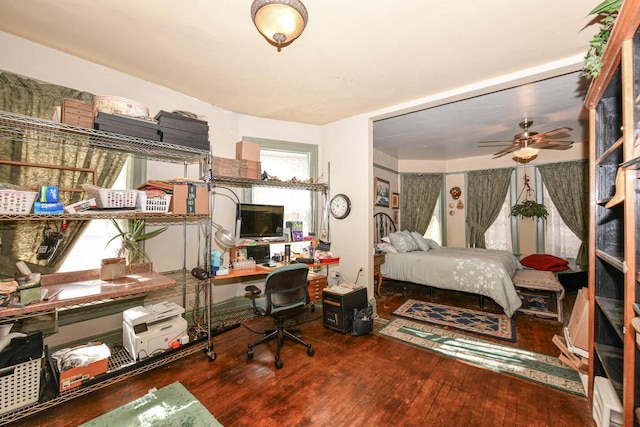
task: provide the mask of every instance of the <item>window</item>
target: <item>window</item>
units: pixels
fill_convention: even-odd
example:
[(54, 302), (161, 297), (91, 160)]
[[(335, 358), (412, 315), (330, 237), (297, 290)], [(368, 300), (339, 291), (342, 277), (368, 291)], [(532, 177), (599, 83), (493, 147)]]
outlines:
[(499, 214), (497, 218), (494, 222), (488, 229), (485, 234), (486, 247), (489, 249), (505, 250), (512, 253), (511, 219), (510, 213), (511, 207), (510, 197), (506, 197)]
[(545, 222), (545, 252), (562, 258), (569, 259), (572, 264), (577, 255), (581, 242), (579, 238), (566, 226), (548, 193), (546, 187), (543, 186), (543, 199), (549, 214)]
[(436, 205), (435, 205), (433, 214), (428, 227), (424, 235), (425, 238), (431, 239), (441, 245), (443, 244), (442, 233), (442, 214), (441, 201), (442, 197), (440, 196), (437, 201)]
[[(261, 166), (262, 170), (282, 181), (287, 181), (293, 178), (303, 181), (315, 177), (317, 150), (317, 146), (313, 145), (260, 140), (261, 148)], [(309, 232), (316, 232), (315, 200), (313, 191), (272, 187), (253, 187), (250, 194), (251, 203), (262, 204), (285, 205), (284, 217), (285, 225), (287, 221), (301, 221), (303, 225), (303, 234), (307, 236)]]
[[(120, 241), (117, 239), (105, 246), (108, 241), (118, 232), (110, 220), (91, 220), (87, 225), (82, 234), (76, 241), (58, 270), (60, 272), (64, 272), (77, 271), (100, 268), (102, 259), (115, 256), (120, 246)], [(131, 188), (126, 185), (129, 170), (128, 165), (129, 159), (123, 168), (112, 188), (117, 189), (124, 189)]]

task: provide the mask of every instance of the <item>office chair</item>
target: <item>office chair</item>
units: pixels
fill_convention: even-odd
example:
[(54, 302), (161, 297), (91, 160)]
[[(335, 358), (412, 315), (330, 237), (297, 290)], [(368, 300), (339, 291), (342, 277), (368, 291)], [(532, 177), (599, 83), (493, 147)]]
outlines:
[(280, 353), (285, 337), (308, 348), (306, 353), (311, 357), (315, 353), (311, 345), (302, 340), (296, 334), (300, 332), (289, 329), (285, 329), (284, 324), (285, 318), (291, 317), (305, 307), (310, 301), (308, 290), (307, 276), (309, 270), (306, 264), (292, 264), (278, 268), (266, 276), (264, 296), (260, 296), (261, 290), (253, 285), (246, 286), (245, 290), (250, 293), (252, 308), (257, 315), (273, 317), (277, 323), (277, 329), (270, 332), (265, 330), (265, 336), (248, 347), (247, 356), (253, 359), (254, 347), (277, 337), (277, 349), (275, 359), (275, 369), (281, 369), (283, 364), (280, 358)]

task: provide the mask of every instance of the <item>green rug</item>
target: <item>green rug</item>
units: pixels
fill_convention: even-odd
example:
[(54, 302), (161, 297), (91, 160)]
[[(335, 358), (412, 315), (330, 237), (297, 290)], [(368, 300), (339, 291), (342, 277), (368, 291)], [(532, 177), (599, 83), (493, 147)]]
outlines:
[(460, 360), (476, 366), (515, 376), (524, 379), (581, 396), (585, 396), (583, 385), (577, 372), (563, 364), (557, 357), (550, 356), (500, 344), (473, 337), (449, 330), (445, 330), (431, 325), (423, 324), (404, 319), (395, 319), (380, 328), (377, 332), (382, 335), (386, 336)]
[(222, 426), (197, 399), (177, 381), (159, 390), (150, 392), (140, 398), (114, 410), (100, 416), (82, 425), (82, 427), (104, 427), (108, 426), (129, 427), (137, 426), (152, 427), (160, 426), (167, 427), (213, 427)]

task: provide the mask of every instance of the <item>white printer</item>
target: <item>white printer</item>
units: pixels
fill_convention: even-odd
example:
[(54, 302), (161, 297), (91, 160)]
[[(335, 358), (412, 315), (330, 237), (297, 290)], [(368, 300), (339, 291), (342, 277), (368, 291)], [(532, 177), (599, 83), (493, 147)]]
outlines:
[(183, 307), (171, 302), (163, 302), (157, 304), (134, 307), (123, 312), (123, 344), (135, 362), (170, 348), (173, 342), (184, 344), (188, 343), (187, 322), (181, 315), (186, 311)]

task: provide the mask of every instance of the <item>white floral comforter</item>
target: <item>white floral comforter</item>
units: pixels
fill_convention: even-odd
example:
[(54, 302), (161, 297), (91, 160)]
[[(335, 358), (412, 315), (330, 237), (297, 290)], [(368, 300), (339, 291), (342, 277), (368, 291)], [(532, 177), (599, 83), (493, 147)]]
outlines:
[(470, 248), (456, 248), (444, 247), (425, 252), (419, 251), (400, 253), (386, 253), (385, 263), (381, 265), (381, 273), (385, 278), (416, 283), (440, 288), (467, 292), (487, 296), (491, 298), (503, 308), (506, 315), (511, 317), (522, 304), (511, 279), (521, 265), (515, 256), (508, 251)]

